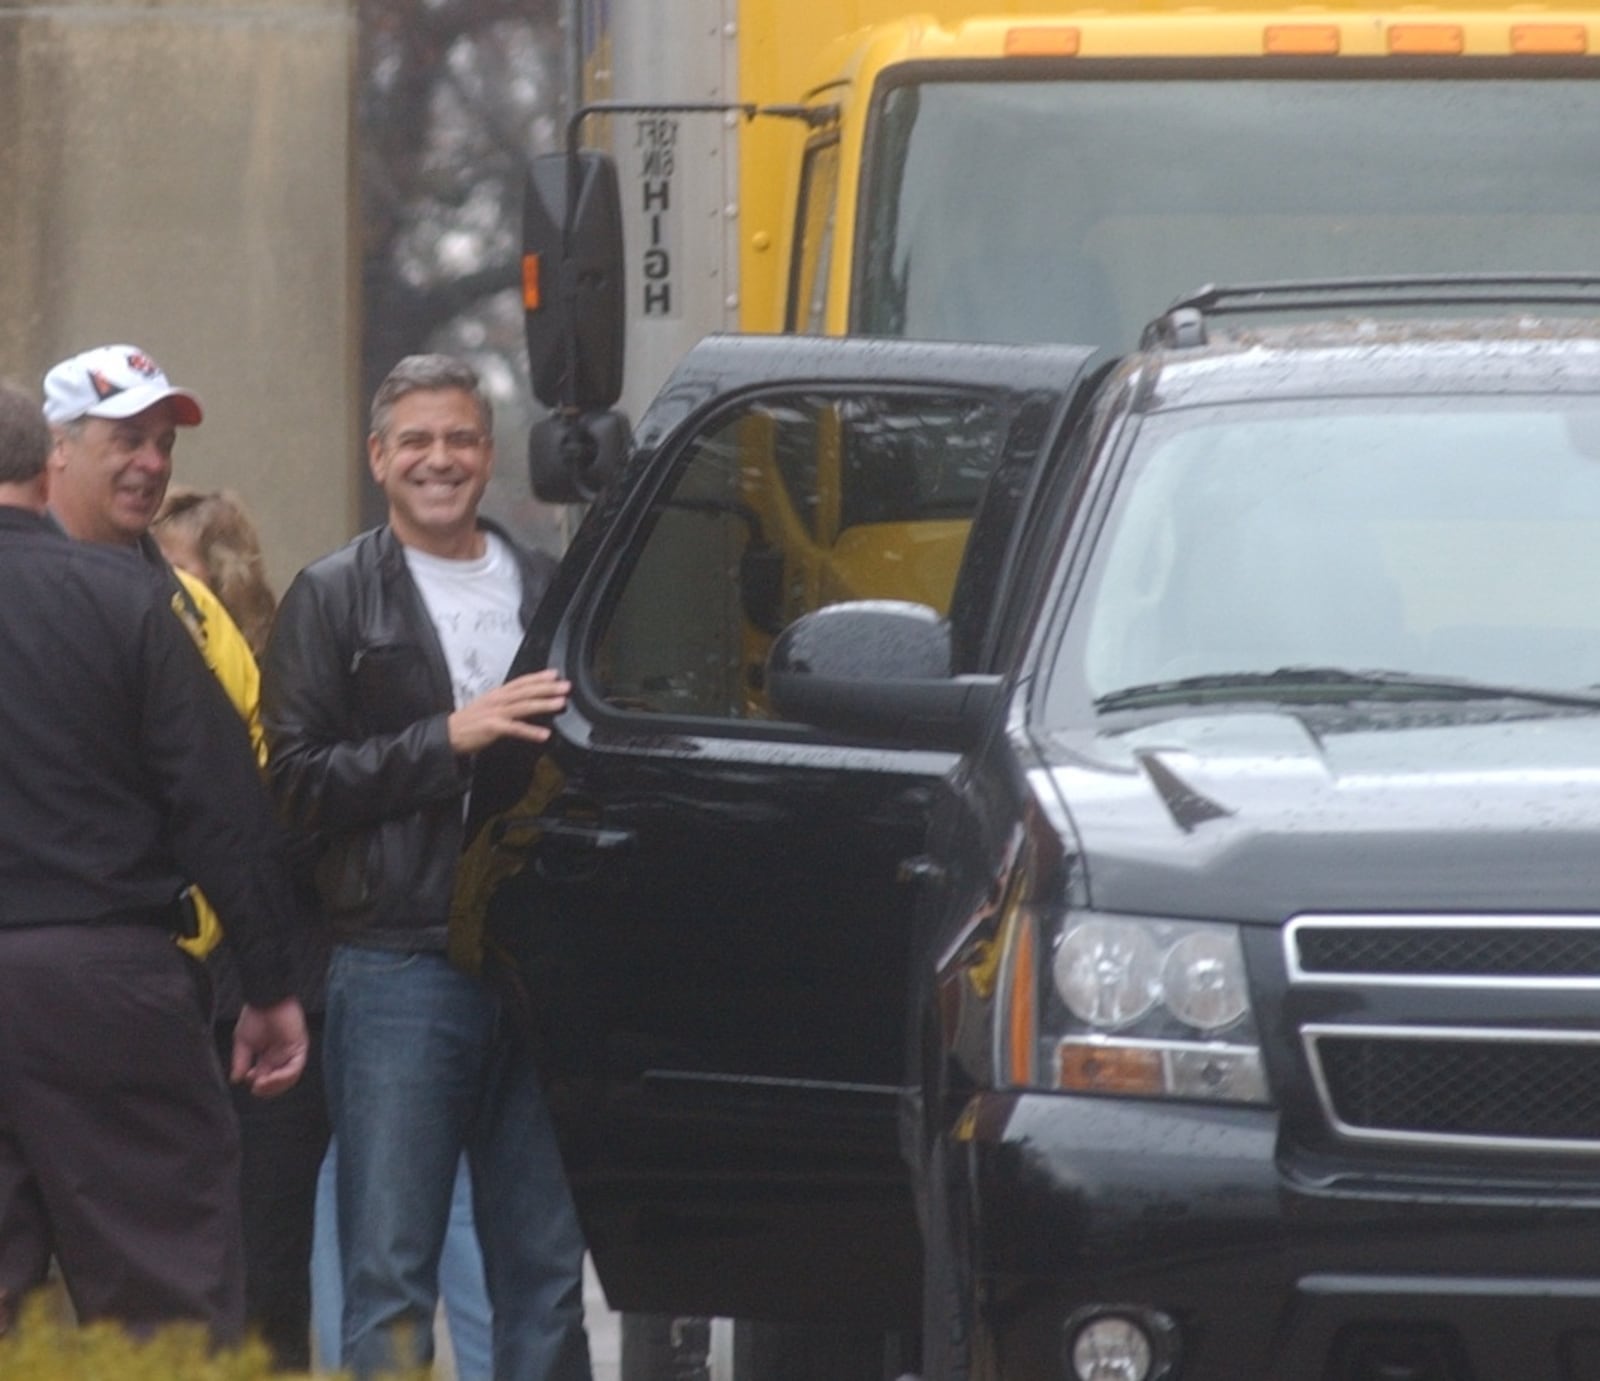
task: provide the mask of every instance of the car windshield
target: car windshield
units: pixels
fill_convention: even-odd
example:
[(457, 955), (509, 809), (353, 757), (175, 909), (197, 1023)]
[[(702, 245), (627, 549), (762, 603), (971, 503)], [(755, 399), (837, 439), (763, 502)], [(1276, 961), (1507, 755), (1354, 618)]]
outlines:
[(1520, 77), (1480, 58), (1473, 78), (1454, 66), (1423, 81), (1388, 77), (1203, 79), (1134, 80), (1075, 60), (1055, 79), (926, 81), (892, 87), (875, 116), (853, 330), (866, 334), (942, 339), (1071, 341), (1131, 349), (1142, 326), (1179, 295), (1206, 283), (1416, 273), (1572, 271), (1592, 263), (1600, 219), (1600, 81)]
[(1180, 410), (1143, 420), (1060, 653), (1051, 705), (1061, 713), (1087, 700), (1107, 709), (1178, 699), (1356, 695), (1353, 673), (1376, 671), (1371, 693), (1427, 695), (1451, 680), (1562, 691), (1600, 687), (1600, 397), (1486, 398), (1482, 396), (1252, 403)]

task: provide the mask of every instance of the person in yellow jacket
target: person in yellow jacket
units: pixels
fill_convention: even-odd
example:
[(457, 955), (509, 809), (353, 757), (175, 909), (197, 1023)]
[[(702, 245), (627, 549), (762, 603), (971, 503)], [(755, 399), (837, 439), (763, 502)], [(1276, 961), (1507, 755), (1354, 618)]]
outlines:
[[(251, 647), (223, 601), (202, 575), (169, 564), (151, 530), (167, 497), (177, 430), (201, 423), (201, 405), (191, 392), (173, 387), (150, 355), (132, 345), (95, 348), (60, 363), (46, 375), (44, 413), (53, 430), (49, 504), (57, 525), (76, 540), (129, 548), (159, 586), (247, 727), (260, 765), (266, 761), (259, 716), (260, 675)], [(241, 1144), (240, 1177), (247, 1319), (272, 1350), (279, 1370), (309, 1370), (310, 1257), (317, 1174), (329, 1134), (321, 1074), (319, 1028), (327, 952), (315, 931), (302, 926), (290, 946), (295, 982), (313, 1039), (304, 1074), (295, 1089), (268, 1104), (235, 1092)], [(242, 999), (238, 974), (216, 913), (197, 888), (184, 897), (189, 924), (180, 945), (195, 958), (204, 960), (213, 985), (218, 1051), (227, 1067), (233, 1020)]]
[[(266, 748), (259, 717), (260, 676), (256, 660), (239, 627), (220, 600), (201, 579), (180, 567), (170, 566), (173, 588), (169, 599), (174, 612), (189, 631), (203, 657), (247, 727), (260, 766), (266, 767)], [(192, 932), (179, 939), (180, 946), (199, 960), (208, 956), (222, 939), (222, 927), (215, 911), (198, 888), (190, 888), (186, 899), (193, 912)], [(146, 533), (139, 542), (146, 559), (165, 562), (158, 544)]]

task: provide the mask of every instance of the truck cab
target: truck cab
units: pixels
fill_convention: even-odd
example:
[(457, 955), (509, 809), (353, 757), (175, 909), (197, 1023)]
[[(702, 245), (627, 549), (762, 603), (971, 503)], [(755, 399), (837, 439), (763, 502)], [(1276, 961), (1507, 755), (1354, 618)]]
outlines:
[[(708, 332), (733, 331), (1133, 346), (1144, 323), (1197, 284), (1396, 274), (1575, 270), (1586, 264), (1600, 206), (1586, 168), (1595, 163), (1598, 11), (1580, 4), (1417, 6), (1192, 6), (1123, 0), (1087, 8), (1032, 1), (819, 0), (805, 5), (726, 0), (663, 7), (648, 0), (593, 0), (574, 61), (584, 99), (650, 107), (588, 120), (583, 138), (617, 159), (625, 224), (629, 346), (624, 409), (637, 417), (686, 350)], [(662, 106), (710, 101), (732, 108), (694, 114)]]

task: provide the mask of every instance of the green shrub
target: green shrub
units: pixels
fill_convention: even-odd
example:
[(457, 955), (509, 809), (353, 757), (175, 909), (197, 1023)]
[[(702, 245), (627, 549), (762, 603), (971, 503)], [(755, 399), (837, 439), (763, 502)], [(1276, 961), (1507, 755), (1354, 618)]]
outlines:
[[(44, 1291), (26, 1301), (14, 1328), (0, 1340), (0, 1376), (6, 1381), (265, 1381), (304, 1374), (274, 1372), (267, 1347), (257, 1340), (223, 1352), (211, 1352), (204, 1328), (198, 1325), (172, 1325), (147, 1338), (135, 1338), (112, 1323), (97, 1323), (79, 1327), (64, 1319), (59, 1304)], [(428, 1381), (428, 1369), (397, 1373), (390, 1381)]]

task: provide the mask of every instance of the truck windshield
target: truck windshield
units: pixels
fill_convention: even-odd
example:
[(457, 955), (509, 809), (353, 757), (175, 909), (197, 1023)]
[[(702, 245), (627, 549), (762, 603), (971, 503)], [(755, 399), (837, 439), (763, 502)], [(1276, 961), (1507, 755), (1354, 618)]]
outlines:
[(1600, 228), (1600, 80), (1508, 77), (1500, 74), (1461, 79), (928, 81), (894, 87), (882, 100), (872, 137), (852, 328), (860, 333), (917, 338), (1071, 342), (1129, 348), (1143, 325), (1176, 297), (1206, 283), (1403, 273), (1574, 271), (1593, 265)]
[(1056, 677), (1068, 699), (1115, 700), (1134, 688), (1197, 680), (1260, 677), (1305, 668), (1392, 672), (1568, 692), (1600, 684), (1600, 398), (1543, 396), (1505, 399), (1466, 396), (1247, 403), (1172, 411), (1143, 421), (1076, 611)]

